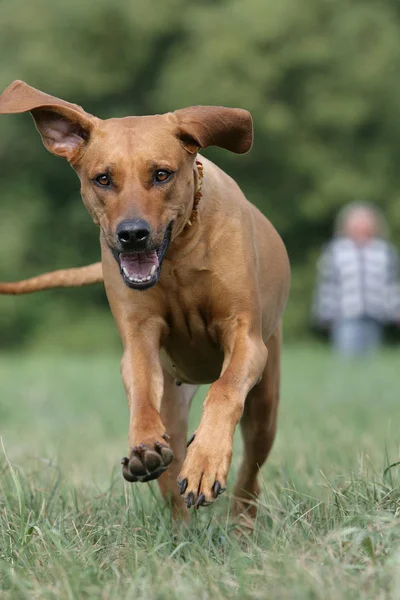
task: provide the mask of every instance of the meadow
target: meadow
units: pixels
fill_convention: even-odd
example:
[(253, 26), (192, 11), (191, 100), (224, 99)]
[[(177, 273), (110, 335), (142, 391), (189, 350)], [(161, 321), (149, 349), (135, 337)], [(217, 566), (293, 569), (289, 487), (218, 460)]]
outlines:
[[(162, 504), (156, 483), (131, 485), (122, 480), (119, 461), (127, 449), (127, 406), (119, 376), (119, 357), (30, 354), (0, 355), (0, 598), (6, 600), (60, 599), (71, 600), (151, 600), (229, 598), (271, 600), (396, 599), (400, 597), (400, 486), (400, 445), (399, 350), (387, 351), (366, 362), (342, 363), (323, 346), (301, 345), (285, 347), (282, 396), (277, 440), (267, 464), (262, 471), (263, 486), (255, 529), (251, 534), (230, 519), (230, 491), (241, 453), (240, 434), (236, 439), (228, 490), (214, 506), (192, 513), (188, 524), (172, 524), (169, 508)], [(194, 429), (201, 413), (202, 389), (193, 405), (190, 432)]]

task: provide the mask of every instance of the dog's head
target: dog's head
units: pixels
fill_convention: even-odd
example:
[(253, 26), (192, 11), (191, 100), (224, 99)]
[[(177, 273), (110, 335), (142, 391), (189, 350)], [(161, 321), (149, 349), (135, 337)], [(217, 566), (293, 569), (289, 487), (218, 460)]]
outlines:
[(159, 280), (161, 264), (171, 238), (182, 232), (192, 212), (195, 193), (196, 177), (194, 162), (198, 149), (216, 145), (238, 153), (248, 152), (252, 143), (252, 121), (249, 113), (241, 109), (206, 106), (196, 106), (161, 115), (101, 120), (84, 111), (81, 107), (48, 95), (17, 80), (0, 95), (0, 114), (31, 112), (45, 147), (54, 154), (67, 159), (80, 178), (83, 201), (94, 221), (101, 227), (106, 241), (119, 264), (123, 279), (129, 287), (143, 290), (151, 287)]

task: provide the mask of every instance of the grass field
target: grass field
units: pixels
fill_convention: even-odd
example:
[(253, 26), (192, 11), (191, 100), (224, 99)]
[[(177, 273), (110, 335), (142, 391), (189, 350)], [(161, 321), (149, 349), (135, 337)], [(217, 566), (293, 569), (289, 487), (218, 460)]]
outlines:
[[(119, 373), (119, 357), (0, 356), (0, 547), (0, 599), (98, 599), (102, 600), (242, 598), (268, 599), (400, 599), (400, 466), (386, 467), (400, 460), (400, 352), (389, 352), (368, 363), (342, 364), (321, 347), (290, 347), (285, 351), (283, 388), (278, 437), (267, 466), (262, 470), (263, 486), (256, 529), (252, 535), (240, 531), (229, 518), (230, 501), (228, 492), (213, 506), (192, 514), (189, 524), (173, 527), (169, 511), (160, 500), (156, 483), (131, 485), (123, 483), (118, 460), (126, 453), (127, 409)], [(241, 452), (238, 435), (231, 473), (230, 490)], [(192, 430), (201, 411), (201, 393), (192, 411)]]

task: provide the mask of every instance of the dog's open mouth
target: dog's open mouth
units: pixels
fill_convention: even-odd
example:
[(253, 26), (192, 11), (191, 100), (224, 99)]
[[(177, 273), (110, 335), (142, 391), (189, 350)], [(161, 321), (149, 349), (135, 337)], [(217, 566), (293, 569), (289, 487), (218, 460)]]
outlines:
[(141, 290), (145, 290), (151, 288), (158, 282), (161, 272), (161, 268), (162, 262), (170, 241), (172, 223), (165, 232), (163, 241), (159, 247), (152, 251), (134, 252), (119, 252), (113, 251), (115, 257), (120, 267), (121, 274), (126, 285), (132, 289)]
[(146, 286), (151, 283), (154, 284), (158, 277), (160, 264), (157, 251), (154, 251), (150, 253), (132, 253), (134, 254), (122, 253), (119, 256), (119, 261), (121, 272), (127, 285), (131, 287)]

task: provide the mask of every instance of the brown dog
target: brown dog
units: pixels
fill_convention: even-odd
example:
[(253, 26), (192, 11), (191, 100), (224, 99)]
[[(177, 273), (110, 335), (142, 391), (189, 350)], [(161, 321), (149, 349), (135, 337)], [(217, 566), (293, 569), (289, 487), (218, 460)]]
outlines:
[[(234, 181), (210, 161), (197, 157), (198, 150), (214, 144), (237, 153), (246, 153), (252, 145), (252, 122), (249, 112), (239, 109), (197, 106), (162, 115), (100, 120), (77, 106), (43, 93), (17, 80), (0, 95), (0, 114), (31, 112), (46, 149), (68, 160), (80, 177), (83, 202), (100, 230), (102, 264), (48, 274), (23, 282), (1, 285), (1, 293), (21, 293), (50, 287), (80, 285), (104, 280), (106, 293), (125, 348), (121, 368), (130, 411), (129, 437), (130, 455), (123, 462), (123, 476), (130, 482), (158, 479), (164, 497), (171, 497), (175, 510), (211, 504), (225, 488), (232, 455), (233, 434), (240, 419), (244, 443), (244, 455), (235, 490), (237, 512), (258, 493), (257, 475), (270, 450), (274, 438), (279, 395), (281, 320), (288, 294), (290, 275), (287, 255), (281, 239), (268, 220), (247, 201)], [(185, 453), (189, 404), (199, 384), (211, 383), (199, 425)]]

